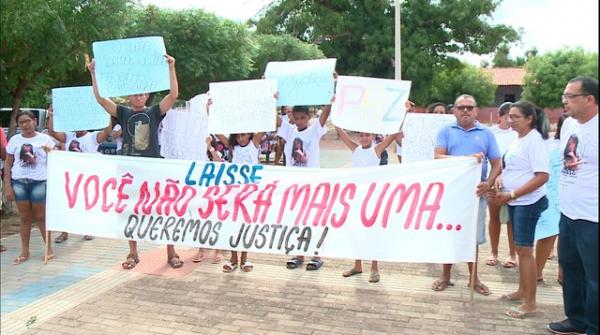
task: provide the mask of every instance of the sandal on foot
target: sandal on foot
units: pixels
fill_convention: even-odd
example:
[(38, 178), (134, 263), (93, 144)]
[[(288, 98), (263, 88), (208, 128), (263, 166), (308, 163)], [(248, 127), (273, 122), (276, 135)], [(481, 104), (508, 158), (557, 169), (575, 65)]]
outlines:
[(349, 277), (357, 274), (361, 274), (362, 272), (363, 271), (359, 271), (354, 268), (350, 269), (352, 270), (344, 271), (342, 275), (344, 277)]
[(126, 259), (126, 261), (122, 263), (123, 270), (124, 269), (129, 270), (134, 268), (140, 260), (139, 259), (138, 255), (129, 254)]
[(536, 316), (539, 312), (538, 310), (528, 311), (521, 310), (519, 307), (512, 307), (511, 309), (506, 312), (506, 315), (510, 317), (515, 318), (523, 319), (523, 318)]
[(287, 269), (295, 269), (302, 265), (304, 261), (304, 259), (299, 257), (294, 257), (287, 261), (286, 265)]
[(0, 245), (0, 252), (3, 252), (7, 250), (3, 245)]
[(501, 301), (513, 302), (514, 301), (520, 301), (523, 299), (520, 297), (516, 297), (512, 294), (504, 294), (500, 296), (498, 300)]
[(506, 268), (513, 268), (517, 266), (517, 261), (511, 258), (509, 258), (503, 263), (503, 267)]
[(84, 240), (89, 241), (93, 240), (95, 238), (91, 235), (84, 235)]
[(379, 282), (380, 278), (380, 276), (378, 272), (371, 272), (369, 276), (369, 282), (371, 283), (375, 283)]
[(174, 269), (177, 269), (182, 267), (184, 263), (179, 257), (177, 254), (175, 254), (168, 260), (168, 264)]
[[(482, 295), (487, 296), (491, 294), (491, 293), (488, 287), (482, 283), (480, 281), (479, 283), (475, 283), (473, 288), (475, 291), (476, 292)], [(470, 288), (471, 287), (470, 284), (468, 284), (466, 285)]]
[(205, 255), (202, 253), (198, 253), (192, 258), (192, 262), (195, 263), (199, 263), (206, 259)]
[(214, 264), (218, 264), (222, 262), (224, 258), (225, 257), (221, 254), (216, 255), (212, 260), (211, 263)]
[(65, 233), (61, 233), (60, 235), (55, 238), (54, 242), (57, 243), (61, 243), (67, 240), (68, 239), (68, 235)]
[(441, 291), (445, 290), (448, 286), (454, 286), (454, 282), (453, 284), (450, 280), (437, 279), (432, 285), (432, 290), (437, 291)]
[(498, 262), (497, 257), (493, 255), (491, 255), (485, 260), (485, 264), (489, 266), (496, 266)]
[(312, 258), (306, 265), (306, 270), (310, 271), (314, 271), (319, 270), (322, 265), (323, 265), (323, 261), (322, 260), (317, 258)]
[(236, 262), (229, 262), (225, 264), (224, 263), (222, 270), (222, 271), (226, 273), (230, 273), (234, 271), (238, 266), (238, 263)]
[(253, 269), (253, 264), (247, 261), (242, 263), (241, 267), (240, 267), (243, 272), (251, 272)]
[(23, 256), (19, 256), (13, 261), (13, 265), (18, 265), (28, 260), (30, 258), (28, 257)]

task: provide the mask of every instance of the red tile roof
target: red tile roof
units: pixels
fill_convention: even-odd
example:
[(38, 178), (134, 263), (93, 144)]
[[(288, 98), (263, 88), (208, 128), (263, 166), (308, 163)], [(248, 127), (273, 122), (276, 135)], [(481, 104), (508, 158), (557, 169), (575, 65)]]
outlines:
[(510, 85), (522, 86), (524, 83), (524, 79), (525, 69), (521, 67), (507, 67), (503, 68), (483, 68), (484, 73), (488, 73), (492, 75), (493, 83), (498, 86), (512, 86)]

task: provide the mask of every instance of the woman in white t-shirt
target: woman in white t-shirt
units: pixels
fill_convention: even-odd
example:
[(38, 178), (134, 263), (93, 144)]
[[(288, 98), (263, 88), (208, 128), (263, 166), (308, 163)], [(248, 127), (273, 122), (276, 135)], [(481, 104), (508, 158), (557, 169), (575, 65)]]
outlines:
[[(395, 139), (397, 134), (387, 135), (382, 141), (375, 145), (374, 142), (375, 135), (370, 133), (360, 132), (358, 134), (359, 143), (354, 142), (350, 136), (341, 128), (335, 127), (337, 133), (339, 137), (349, 149), (353, 152), (352, 157), (352, 167), (367, 167), (380, 165), (381, 155)], [(378, 263), (376, 260), (372, 260), (369, 278), (369, 282), (375, 283), (381, 279), (378, 271)], [(343, 272), (343, 277), (348, 277), (362, 273), (362, 260), (355, 260), (355, 263), (352, 269)]]
[(502, 296), (503, 300), (518, 301), (522, 300), (522, 304), (506, 312), (509, 317), (521, 318), (538, 314), (536, 302), (537, 271), (533, 248), (536, 225), (542, 212), (548, 207), (545, 185), (549, 178), (549, 160), (544, 140), (547, 136), (546, 118), (544, 112), (531, 103), (524, 101), (519, 101), (511, 106), (509, 113), (512, 129), (518, 133), (518, 138), (510, 145), (503, 157), (502, 187), (507, 191), (499, 192), (499, 187), (489, 193), (489, 200), (499, 204), (508, 203), (509, 217), (512, 224), (513, 236), (519, 260), (519, 289), (515, 292)]
[[(21, 231), (22, 251), (12, 264), (17, 265), (28, 260), (30, 256), (29, 246), (32, 220), (37, 221), (43, 241), (46, 242), (45, 215), (47, 164), (47, 153), (54, 147), (54, 142), (49, 136), (36, 131), (37, 119), (31, 111), (20, 111), (16, 116), (16, 121), (22, 133), (12, 137), (8, 142), (5, 169), (6, 196), (9, 201), (16, 201), (21, 223)], [(50, 249), (48, 254), (51, 259), (53, 255)]]

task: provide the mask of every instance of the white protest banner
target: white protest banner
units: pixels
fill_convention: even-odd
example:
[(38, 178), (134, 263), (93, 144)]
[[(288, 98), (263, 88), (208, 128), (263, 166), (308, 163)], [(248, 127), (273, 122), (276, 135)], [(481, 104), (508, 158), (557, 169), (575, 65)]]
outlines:
[(404, 137), (402, 141), (402, 159), (403, 163), (434, 159), (434, 146), (437, 134), (441, 128), (451, 123), (456, 121), (456, 117), (451, 114), (435, 114), (413, 113), (407, 113), (403, 128)]
[(475, 260), (476, 221), (479, 200), (475, 194), (475, 188), (480, 179), (481, 167), (472, 156), (406, 164), (348, 169), (318, 169), (158, 159), (135, 157), (93, 155), (54, 151), (49, 154), (48, 172), (47, 229), (104, 237), (230, 250), (246, 250), (254, 252), (407, 262), (453, 263)]
[(209, 83), (209, 90), (212, 102), (208, 117), (208, 133), (213, 134), (252, 133), (254, 132), (273, 131), (276, 129), (276, 101), (274, 97), (276, 89), (276, 83), (272, 80), (260, 79), (262, 80), (250, 80), (227, 82)]
[(331, 115), (332, 122), (339, 127), (349, 130), (380, 134), (391, 134), (399, 132), (400, 126), (406, 113), (404, 104), (410, 93), (411, 81), (405, 81), (360, 77), (340, 76), (337, 81), (336, 92), (336, 99), (332, 106)]
[(172, 109), (166, 115), (162, 122), (161, 141), (161, 156), (170, 159), (184, 159), (205, 161), (208, 160), (205, 140), (208, 136), (207, 125), (207, 116), (205, 106), (206, 97), (203, 99), (200, 95), (191, 100), (189, 105), (185, 107)]
[(62, 132), (100, 129), (108, 126), (110, 119), (109, 115), (96, 100), (93, 91), (92, 86), (85, 86), (81, 87), (72, 87), (56, 88), (52, 89), (53, 125), (54, 130)]
[(156, 92), (170, 89), (169, 74), (169, 67), (165, 57), (166, 51), (163, 38), (159, 36), (143, 37), (94, 42), (93, 47), (96, 81), (100, 96), (107, 97), (125, 96), (135, 94)]
[(335, 70), (336, 59), (332, 58), (330, 59), (324, 59), (278, 62), (269, 62), (266, 67), (265, 74), (265, 79), (277, 79), (277, 86), (279, 94), (277, 102), (277, 106), (310, 105), (330, 104), (332, 98), (334, 94), (334, 84), (333, 73)]

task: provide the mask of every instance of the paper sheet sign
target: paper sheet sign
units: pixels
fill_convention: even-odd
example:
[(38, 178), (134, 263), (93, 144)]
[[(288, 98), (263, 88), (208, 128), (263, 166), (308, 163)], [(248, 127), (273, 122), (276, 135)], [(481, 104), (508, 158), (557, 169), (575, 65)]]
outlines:
[(453, 122), (456, 122), (456, 117), (452, 114), (435, 114), (413, 113), (408, 113), (403, 127), (404, 137), (402, 141), (402, 162), (410, 162), (434, 159), (434, 146), (437, 134), (441, 128)]
[(145, 37), (93, 42), (93, 51), (96, 64), (95, 71), (99, 93), (103, 98), (155, 92), (170, 89), (169, 78), (169, 67), (165, 57), (166, 51), (163, 38), (158, 36)]
[(52, 89), (53, 124), (54, 130), (62, 132), (73, 131), (102, 129), (108, 126), (110, 119), (109, 115), (96, 100), (93, 91), (92, 86), (83, 86), (81, 87), (74, 87), (56, 88)]
[(265, 72), (266, 79), (276, 79), (279, 95), (277, 103), (278, 106), (309, 105), (329, 105), (334, 93), (334, 86), (333, 73), (335, 70), (336, 59), (320, 59), (318, 60), (310, 60), (279, 62), (268, 62)]
[(208, 130), (210, 134), (255, 133), (253, 132), (272, 131), (276, 130), (276, 108), (274, 95), (276, 90), (276, 83), (272, 80), (260, 79), (262, 80), (250, 80), (227, 82), (209, 83), (209, 90), (212, 103), (210, 107), (208, 118)]
[(340, 76), (337, 82), (336, 99), (332, 106), (331, 119), (336, 126), (349, 130), (380, 134), (392, 134), (398, 132), (406, 112), (404, 105), (410, 94), (411, 82), (385, 79), (360, 77)]

